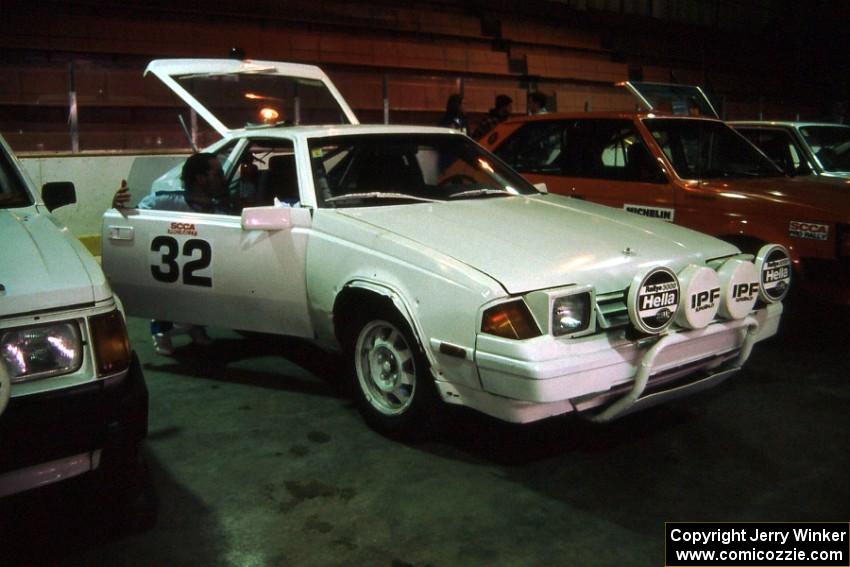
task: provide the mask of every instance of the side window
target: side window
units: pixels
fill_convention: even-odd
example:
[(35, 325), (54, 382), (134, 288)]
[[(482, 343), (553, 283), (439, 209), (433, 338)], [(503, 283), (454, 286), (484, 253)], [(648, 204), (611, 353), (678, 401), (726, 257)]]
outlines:
[(796, 146), (792, 137), (787, 131), (771, 128), (769, 129), (755, 129), (742, 132), (747, 138), (757, 146), (775, 163), (787, 173), (792, 174), (805, 174), (810, 171)]
[(233, 151), (239, 140), (233, 140), (216, 150), (215, 154), (224, 171), (227, 172), (230, 168), (230, 162)]
[(548, 121), (546, 122), (530, 122), (523, 126), (494, 152), (516, 170), (527, 173), (560, 173), (560, 160), (564, 142), (564, 122)]
[(299, 202), (299, 190), (293, 144), (290, 140), (270, 139), (268, 140), (252, 140), (239, 155), (236, 159), (229, 182), (232, 202), (239, 203), (235, 210), (240, 211), (245, 207), (268, 206), (274, 204), (275, 200), (292, 206)]
[(594, 119), (595, 120), (578, 120), (568, 137), (569, 143), (563, 163), (564, 173), (578, 177), (640, 182), (664, 182), (665, 179), (658, 164), (649, 151), (631, 121)]
[(29, 194), (24, 188), (13, 169), (12, 165), (3, 154), (3, 149), (0, 145), (0, 209), (7, 208), (25, 206), (31, 204), (31, 200)]

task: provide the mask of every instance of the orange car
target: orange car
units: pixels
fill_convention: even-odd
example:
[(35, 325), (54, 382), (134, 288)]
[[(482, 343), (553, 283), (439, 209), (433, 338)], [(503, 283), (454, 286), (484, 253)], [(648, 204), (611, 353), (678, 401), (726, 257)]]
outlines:
[(593, 201), (689, 227), (733, 242), (744, 252), (754, 253), (767, 241), (785, 245), (793, 260), (796, 284), (832, 303), (850, 304), (850, 181), (785, 176), (779, 168), (737, 132), (720, 120), (703, 116), (699, 108), (682, 104), (683, 114), (652, 112), (558, 113), (514, 118), (502, 123), (480, 142), (535, 184), (545, 183), (549, 191)]

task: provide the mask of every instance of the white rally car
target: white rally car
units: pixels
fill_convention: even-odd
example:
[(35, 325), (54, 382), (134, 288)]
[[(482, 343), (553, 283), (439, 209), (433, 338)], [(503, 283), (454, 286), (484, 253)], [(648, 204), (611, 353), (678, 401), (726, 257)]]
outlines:
[[(657, 402), (717, 384), (742, 367), (754, 343), (776, 333), (790, 273), (787, 254), (780, 246), (765, 246), (754, 260), (726, 242), (677, 226), (574, 199), (553, 195), (533, 186), (466, 136), (440, 127), (360, 126), (327, 77), (316, 67), (257, 61), (154, 61), (149, 69), (169, 85), (224, 137), (206, 151), (219, 155), (232, 190), (233, 214), (201, 214), (146, 210), (108, 211), (103, 222), (104, 268), (132, 315), (304, 337), (345, 353), (362, 413), (371, 425), (386, 433), (415, 433), (441, 401), (468, 406), (510, 422), (528, 422), (576, 410), (605, 421)], [(287, 116), (295, 125), (261, 124), (268, 117)], [(156, 187), (174, 187), (178, 170), (157, 181)], [(353, 124), (309, 125), (335, 119)]]

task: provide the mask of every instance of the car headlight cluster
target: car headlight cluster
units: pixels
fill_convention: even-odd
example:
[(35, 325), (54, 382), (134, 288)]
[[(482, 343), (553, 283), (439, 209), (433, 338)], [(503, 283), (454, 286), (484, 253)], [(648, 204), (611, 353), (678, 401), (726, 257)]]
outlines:
[[(717, 317), (725, 319), (741, 319), (750, 313), (759, 299), (765, 303), (775, 303), (782, 300), (788, 292), (791, 274), (791, 262), (787, 251), (780, 245), (765, 245), (757, 254), (755, 263), (738, 257), (727, 259), (715, 269), (706, 266), (688, 265), (677, 274), (663, 266), (652, 267), (636, 274), (626, 293), (626, 308), (633, 327), (644, 334), (660, 334), (674, 324), (687, 329), (703, 329)], [(596, 329), (595, 292), (593, 286), (570, 286), (560, 289), (531, 292), (520, 298), (514, 298), (485, 309), (480, 331), (505, 338), (521, 340), (539, 336), (545, 332), (555, 337), (572, 338), (594, 333)]]
[(594, 294), (592, 286), (571, 286), (557, 290), (543, 290), (530, 293), (522, 298), (515, 298), (486, 309), (483, 314), (481, 331), (501, 337), (520, 340), (539, 336), (545, 333), (560, 337), (573, 337), (591, 333), (595, 331), (594, 304)]
[(76, 371), (82, 364), (83, 350), (79, 327), (74, 321), (5, 330), (0, 336), (0, 355), (10, 374), (13, 383), (65, 374)]

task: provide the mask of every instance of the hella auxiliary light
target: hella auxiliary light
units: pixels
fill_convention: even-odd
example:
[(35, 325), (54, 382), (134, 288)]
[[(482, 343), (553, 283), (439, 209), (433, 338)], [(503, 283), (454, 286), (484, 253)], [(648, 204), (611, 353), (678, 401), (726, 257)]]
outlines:
[(587, 335), (595, 332), (595, 292), (593, 287), (588, 285), (579, 285), (551, 290), (543, 290), (529, 293), (524, 297), (540, 328), (547, 329), (554, 337), (569, 338)]
[(787, 251), (783, 246), (776, 244), (769, 244), (762, 247), (756, 255), (755, 264), (759, 277), (759, 296), (765, 303), (775, 303), (781, 301), (787, 294), (790, 288), (792, 270), (790, 257)]
[(675, 320), (679, 310), (681, 292), (678, 277), (667, 267), (658, 266), (639, 273), (634, 277), (628, 290), (627, 299), (627, 306), (629, 317), (634, 327), (643, 333), (652, 334), (659, 334), (668, 328)]

